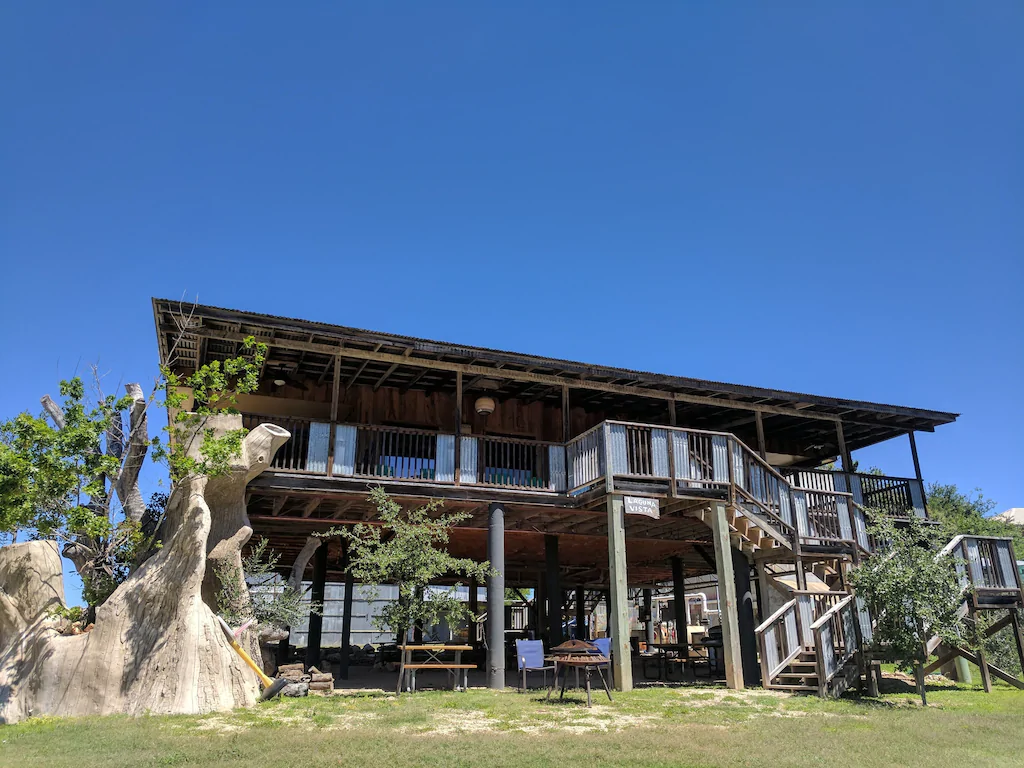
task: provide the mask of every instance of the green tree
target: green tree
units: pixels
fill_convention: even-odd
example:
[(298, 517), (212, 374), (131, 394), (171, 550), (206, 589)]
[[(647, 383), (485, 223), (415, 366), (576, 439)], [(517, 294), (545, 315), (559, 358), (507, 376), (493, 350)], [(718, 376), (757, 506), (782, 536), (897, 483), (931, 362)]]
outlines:
[(223, 586), (218, 594), (215, 609), (230, 625), (237, 626), (252, 621), (261, 629), (285, 627), (295, 625), (311, 612), (319, 614), (323, 607), (318, 604), (304, 605), (302, 592), (280, 578), (278, 571), (279, 555), (268, 549), (268, 541), (262, 538), (250, 547), (249, 551), (242, 559), (243, 578), (237, 578), (238, 573), (231, 573), (227, 566), (219, 566), (219, 578)]
[(379, 630), (391, 629), (400, 639), (408, 628), (446, 621), (450, 626), (472, 617), (467, 607), (457, 596), (458, 583), (446, 589), (435, 585), (437, 581), (447, 578), (485, 578), (490, 572), (489, 563), (454, 557), (447, 551), (451, 528), (470, 517), (465, 513), (444, 514), (438, 512), (443, 503), (437, 499), (417, 508), (405, 509), (378, 486), (371, 491), (369, 499), (377, 509), (378, 519), (373, 524), (362, 523), (350, 528), (333, 528), (324, 536), (341, 536), (348, 545), (349, 570), (357, 581), (370, 585), (397, 584), (399, 591), (398, 599), (383, 606), (373, 619)]
[[(173, 482), (192, 472), (214, 476), (226, 471), (231, 458), (238, 454), (246, 430), (237, 430), (218, 438), (203, 424), (212, 415), (234, 412), (236, 394), (254, 391), (267, 347), (250, 338), (243, 343), (242, 354), (230, 360), (211, 362), (185, 378), (164, 367), (148, 399), (139, 384), (127, 384), (124, 397), (103, 394), (97, 374), (92, 396), (79, 376), (60, 382), (59, 399), (42, 398), (43, 413), (24, 412), (0, 424), (0, 534), (14, 542), (22, 531), (32, 537), (55, 539), (62, 544), (62, 554), (73, 562), (84, 583), (83, 597), (91, 610), (102, 603), (156, 546), (155, 537), (168, 496), (156, 493), (147, 505), (139, 491), (139, 475), (147, 456), (167, 463)], [(147, 411), (153, 405), (166, 406), (173, 413), (165, 440), (149, 439)], [(193, 392), (195, 406), (192, 412), (182, 410), (186, 388)]]
[(987, 516), (995, 507), (995, 502), (985, 497), (981, 489), (975, 489), (972, 496), (960, 491), (956, 485), (933, 483), (927, 487), (927, 502), (929, 517), (941, 523), (949, 539), (958, 534), (986, 536), (1008, 537), (1013, 539), (1015, 552), (1018, 558), (1024, 557), (1024, 527)]
[(927, 660), (926, 643), (936, 635), (950, 645), (965, 646), (968, 633), (964, 621), (958, 612), (964, 597), (952, 556), (939, 553), (947, 538), (942, 532), (912, 517), (898, 526), (882, 513), (872, 513), (870, 529), (877, 542), (886, 542), (851, 572), (851, 583), (859, 597), (864, 599), (876, 622), (873, 638), (874, 649), (906, 671), (915, 671), (921, 702), (926, 703), (923, 666)]

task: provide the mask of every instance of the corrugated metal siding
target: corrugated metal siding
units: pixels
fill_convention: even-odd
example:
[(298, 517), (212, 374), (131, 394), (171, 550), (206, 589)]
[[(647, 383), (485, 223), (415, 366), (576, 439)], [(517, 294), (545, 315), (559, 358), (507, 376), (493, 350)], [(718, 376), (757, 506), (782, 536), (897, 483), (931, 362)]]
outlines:
[(870, 641), (873, 636), (873, 632), (870, 615), (867, 609), (866, 604), (862, 598), (856, 596), (855, 601), (857, 610), (862, 640), (866, 643)]
[(853, 496), (853, 499), (856, 504), (863, 506), (864, 501), (863, 496), (863, 492), (860, 478), (854, 475), (850, 475), (850, 490)]
[(921, 483), (913, 479), (909, 484), (911, 498), (915, 515), (922, 518), (925, 517), (925, 513), (924, 500)]
[(724, 436), (716, 435), (712, 437), (712, 445), (713, 479), (715, 482), (726, 483), (729, 481), (729, 463), (728, 439)]
[(667, 452), (668, 440), (668, 434), (666, 430), (662, 429), (651, 429), (651, 436), (652, 462), (652, 469), (654, 474), (659, 477), (669, 477), (668, 450)]
[(629, 470), (626, 434), (626, 426), (619, 424), (611, 424), (608, 431), (610, 443), (612, 462), (612, 474), (628, 474)]
[(553, 445), (548, 447), (548, 456), (550, 472), (549, 488), (556, 491), (565, 491), (567, 482), (566, 475), (566, 451), (564, 447)]
[(335, 441), (334, 458), (332, 471), (334, 475), (343, 476), (352, 476), (354, 471), (357, 431), (355, 426), (342, 425), (338, 424), (335, 429)]
[(802, 491), (793, 491), (792, 495), (798, 533), (802, 536), (807, 536), (809, 532), (808, 524), (806, 494)]
[(673, 446), (673, 458), (675, 466), (675, 474), (676, 478), (688, 479), (692, 477), (690, 463), (689, 437), (686, 432), (678, 431), (672, 432)]
[(1015, 576), (1016, 568), (1014, 560), (1011, 556), (1011, 542), (999, 541), (993, 543), (999, 564), (1000, 582), (1000, 586), (1004, 588), (1016, 588), (1016, 583)]
[(436, 479), (441, 482), (454, 482), (455, 458), (455, 435), (440, 434), (437, 436), (436, 453)]
[(739, 487), (747, 489), (747, 479), (744, 470), (744, 465), (742, 449), (737, 441), (730, 441), (732, 462), (732, 468), (734, 481)]
[(784, 521), (790, 525), (793, 525), (793, 516), (791, 500), (791, 493), (789, 485), (780, 485), (779, 507), (780, 515)]
[(968, 566), (972, 584), (984, 584), (983, 570), (981, 563), (979, 549), (977, 540), (967, 538), (965, 542), (967, 553)]
[(837, 497), (836, 502), (840, 534), (841, 538), (848, 541), (853, 540), (853, 532), (851, 529), (848, 503), (846, 497)]
[(856, 535), (858, 543), (865, 549), (870, 549), (870, 546), (867, 531), (867, 522), (862, 508), (858, 506), (854, 506), (854, 517), (856, 529)]
[(327, 469), (330, 435), (330, 423), (314, 423), (309, 424), (306, 470), (321, 473), (326, 473)]
[(460, 481), (464, 483), (477, 483), (478, 452), (478, 443), (477, 438), (464, 436), (461, 437), (460, 452)]

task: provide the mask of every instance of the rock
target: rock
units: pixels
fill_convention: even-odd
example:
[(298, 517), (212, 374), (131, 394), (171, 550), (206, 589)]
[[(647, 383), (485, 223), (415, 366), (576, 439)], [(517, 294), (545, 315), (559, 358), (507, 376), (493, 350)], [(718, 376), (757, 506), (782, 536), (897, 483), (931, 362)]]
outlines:
[(308, 695), (309, 687), (308, 683), (298, 682), (287, 684), (284, 688), (283, 688), (280, 695), (290, 697), (302, 697)]

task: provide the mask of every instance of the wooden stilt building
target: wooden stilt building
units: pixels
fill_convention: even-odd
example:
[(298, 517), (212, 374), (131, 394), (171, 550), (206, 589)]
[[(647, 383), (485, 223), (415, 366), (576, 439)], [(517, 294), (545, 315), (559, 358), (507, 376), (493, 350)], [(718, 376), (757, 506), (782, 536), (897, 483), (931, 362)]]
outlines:
[[(233, 358), (248, 335), (270, 345), (257, 393), (238, 398), (247, 427), (268, 421), (288, 429), (292, 438), (248, 488), (248, 512), (253, 529), (290, 565), (312, 531), (374, 520), (366, 489), (379, 484), (404, 504), (435, 498), (472, 516), (451, 538), (453, 555), (492, 560), (501, 574), (488, 585), (488, 681), (494, 688), (505, 685), (504, 587), (536, 588), (546, 596), (537, 629), (552, 644), (559, 642), (566, 620), (586, 615), (586, 595), (607, 595), (616, 688), (632, 687), (628, 614), (630, 590), (671, 587), (678, 607), (685, 603), (684, 577), (717, 574), (727, 683), (733, 689), (754, 684), (835, 693), (857, 673), (859, 643), (870, 630), (870, 620), (845, 587), (844, 570), (871, 548), (863, 509), (876, 508), (896, 517), (928, 515), (914, 435), (955, 421), (953, 413), (825, 397), (578, 363), (208, 306), (191, 307), (187, 331), (171, 351), (182, 321), (179, 301), (153, 300), (161, 361), (184, 374), (211, 360)], [(896, 438), (908, 439), (916, 476), (892, 477), (852, 472), (851, 451)], [(1019, 576), (1002, 572), (1001, 550), (994, 546), (984, 575), (1020, 602)], [(340, 552), (330, 551), (315, 570), (320, 583), (346, 581)], [(760, 615), (750, 609), (752, 578)], [(841, 469), (815, 469), (838, 459)]]

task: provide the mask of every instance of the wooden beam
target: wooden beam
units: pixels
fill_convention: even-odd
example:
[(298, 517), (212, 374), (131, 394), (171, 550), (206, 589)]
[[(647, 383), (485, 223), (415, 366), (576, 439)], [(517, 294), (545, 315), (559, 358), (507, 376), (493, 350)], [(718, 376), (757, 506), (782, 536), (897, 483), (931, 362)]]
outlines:
[[(373, 391), (377, 391), (384, 383), (389, 376), (399, 367), (400, 363), (395, 362), (391, 365), (373, 386)], [(408, 348), (403, 354), (404, 357), (409, 357), (412, 353), (412, 348)]]
[[(527, 382), (545, 383), (557, 386), (565, 383), (565, 376), (487, 367), (420, 357), (405, 357), (400, 354), (380, 352), (384, 344), (378, 343), (372, 351), (340, 346), (336, 344), (321, 344), (273, 338), (269, 343), (276, 347), (300, 350), (306, 349), (323, 355), (334, 355), (371, 362), (395, 363), (453, 372), (460, 371), (464, 374), (481, 378), (496, 378)], [(589, 379), (573, 379), (572, 386), (577, 388), (651, 399), (725, 407), (734, 409), (791, 416), (806, 419), (836, 423), (840, 419), (832, 414), (810, 413), (803, 409), (761, 405), (720, 397), (700, 396), (635, 386), (618, 385)], [(244, 338), (243, 334), (206, 328), (196, 328), (193, 335), (234, 341)], [(365, 367), (364, 365), (350, 381), (346, 388), (352, 384)], [(429, 347), (429, 352), (436, 352), (434, 345), (422, 345), (416, 347)], [(876, 424), (864, 423), (869, 426), (885, 426)]]
[(920, 481), (923, 479), (919, 460), (914, 430), (907, 433), (908, 434), (915, 471), (915, 478)]
[[(373, 359), (368, 357), (357, 356), (357, 359), (363, 359), (363, 363), (344, 386), (347, 391), (356, 381)], [(378, 343), (375, 348), (374, 353), (378, 352), (383, 345)], [(346, 354), (347, 357), (353, 357), (349, 354)], [(354, 350), (349, 350), (349, 352), (356, 351)]]
[(842, 461), (842, 470), (849, 473), (855, 472), (852, 457), (847, 449), (843, 428), (842, 421), (836, 421), (835, 425), (836, 431), (836, 435), (840, 454)]
[(340, 358), (336, 356), (334, 359), (334, 374), (332, 388), (332, 396), (330, 418), (332, 424), (337, 421), (338, 413), (338, 408), (340, 393), (341, 374), (340, 369)]
[(561, 394), (561, 407), (562, 435), (562, 441), (567, 443), (571, 438), (570, 401), (570, 393), (568, 384), (563, 384)]
[(711, 516), (717, 572), (720, 617), (723, 634), (723, 651), (726, 675), (727, 687), (736, 690), (744, 690), (744, 683), (736, 586), (725, 504), (715, 502), (712, 506)]
[(763, 422), (763, 417), (761, 412), (755, 412), (755, 418), (758, 446), (758, 452), (762, 460), (766, 460), (765, 437)]
[(272, 516), (279, 516), (288, 498), (287, 494), (274, 497), (272, 504)]
[(411, 390), (414, 385), (420, 381), (431, 369), (424, 368), (407, 383), (401, 389), (402, 393), (405, 393)]
[(464, 396), (463, 379), (463, 375), (462, 371), (456, 371), (455, 418), (454, 471), (454, 481), (457, 486), (461, 481), (461, 444), (463, 413), (463, 400)]
[(624, 504), (622, 495), (611, 494), (607, 497), (608, 537), (609, 566), (610, 570), (610, 595), (608, 612), (612, 642), (611, 655), (614, 688), (620, 691), (629, 691), (633, 689), (630, 637), (625, 539)]
[(315, 510), (319, 507), (321, 500), (320, 498), (315, 498), (306, 502), (302, 510), (302, 518), (309, 518)]

